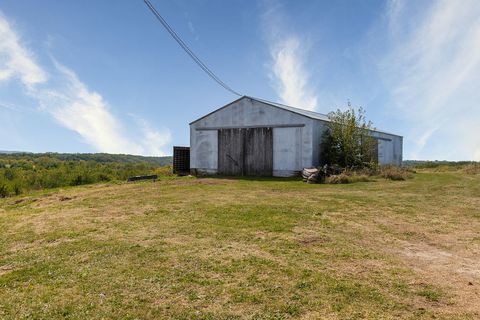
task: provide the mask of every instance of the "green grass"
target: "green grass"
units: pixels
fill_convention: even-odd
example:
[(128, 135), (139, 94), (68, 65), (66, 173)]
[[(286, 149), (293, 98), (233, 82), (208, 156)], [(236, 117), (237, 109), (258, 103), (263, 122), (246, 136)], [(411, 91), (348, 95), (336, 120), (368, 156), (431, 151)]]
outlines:
[(283, 319), (300, 318), (367, 319), (371, 318), (394, 319), (441, 318), (474, 319), (479, 316), (477, 267), (475, 254), (479, 249), (478, 232), (480, 224), (480, 176), (449, 172), (419, 172), (412, 179), (398, 182), (381, 180), (343, 185), (310, 185), (291, 179), (259, 179), (181, 178), (131, 184), (103, 184), (44, 191), (0, 200), (0, 319)]

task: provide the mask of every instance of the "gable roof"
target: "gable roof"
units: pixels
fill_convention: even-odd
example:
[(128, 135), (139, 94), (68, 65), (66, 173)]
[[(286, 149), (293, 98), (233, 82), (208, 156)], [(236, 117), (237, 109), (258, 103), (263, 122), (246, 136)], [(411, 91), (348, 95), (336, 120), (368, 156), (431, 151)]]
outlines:
[(294, 107), (279, 103), (273, 102), (259, 98), (252, 97), (248, 96), (246, 96), (246, 97), (256, 101), (261, 102), (265, 104), (279, 108), (298, 114), (317, 120), (330, 121), (327, 115), (320, 113)]
[[(247, 98), (264, 104), (285, 110), (291, 112), (313, 119), (323, 121), (330, 122), (328, 115), (316, 112), (298, 108), (266, 100), (249, 96), (243, 96), (239, 98), (197, 119), (191, 122), (190, 121), (190, 125), (208, 116), (229, 106), (243, 99)], [(401, 137), (401, 136), (387, 132), (378, 130), (370, 130), (372, 131)]]
[(329, 121), (329, 119), (327, 115), (311, 111), (293, 107), (278, 103), (273, 102), (266, 100), (249, 96), (243, 96), (229, 103), (228, 104), (213, 111), (191, 122), (190, 121), (190, 125), (208, 116), (229, 106), (243, 99), (247, 98), (264, 104), (278, 108), (298, 114), (314, 119), (318, 120)]

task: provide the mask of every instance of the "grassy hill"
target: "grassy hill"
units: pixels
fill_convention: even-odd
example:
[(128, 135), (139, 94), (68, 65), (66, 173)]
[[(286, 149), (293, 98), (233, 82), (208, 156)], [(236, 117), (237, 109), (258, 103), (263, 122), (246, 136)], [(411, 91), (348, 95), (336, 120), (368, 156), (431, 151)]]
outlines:
[(474, 319), (480, 316), (480, 235), (480, 175), (460, 172), (432, 172), (420, 170), (413, 179), (399, 182), (383, 180), (345, 185), (309, 185), (293, 180), (269, 179), (264, 180), (173, 178), (148, 183), (91, 185), (39, 192), (0, 200), (0, 318), (83, 319), (317, 319), (321, 318), (338, 319)]

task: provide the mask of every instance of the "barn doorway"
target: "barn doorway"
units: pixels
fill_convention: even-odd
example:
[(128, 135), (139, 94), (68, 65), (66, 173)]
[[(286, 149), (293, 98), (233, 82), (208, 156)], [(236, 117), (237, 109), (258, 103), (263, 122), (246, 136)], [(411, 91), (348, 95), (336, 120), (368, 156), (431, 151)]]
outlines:
[(273, 141), (272, 128), (264, 127), (260, 128), (240, 128), (218, 129), (218, 173), (221, 175), (238, 176), (272, 176), (273, 168)]

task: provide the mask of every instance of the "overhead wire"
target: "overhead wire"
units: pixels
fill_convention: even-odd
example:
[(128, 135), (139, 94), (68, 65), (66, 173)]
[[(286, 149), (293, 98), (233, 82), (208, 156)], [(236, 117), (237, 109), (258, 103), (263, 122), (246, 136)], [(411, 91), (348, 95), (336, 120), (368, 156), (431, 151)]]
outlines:
[(202, 70), (218, 84), (231, 93), (238, 96), (244, 96), (233, 89), (223, 81), (198, 57), (180, 37), (175, 31), (160, 14), (152, 4), (149, 0), (144, 0), (144, 2), (157, 19), (167, 31), (181, 47), (192, 59)]

